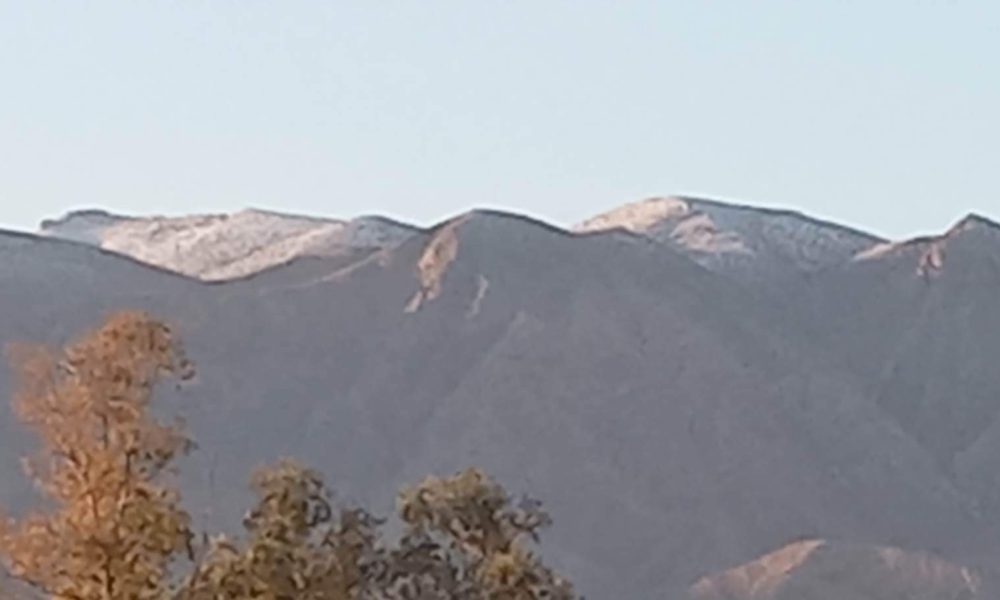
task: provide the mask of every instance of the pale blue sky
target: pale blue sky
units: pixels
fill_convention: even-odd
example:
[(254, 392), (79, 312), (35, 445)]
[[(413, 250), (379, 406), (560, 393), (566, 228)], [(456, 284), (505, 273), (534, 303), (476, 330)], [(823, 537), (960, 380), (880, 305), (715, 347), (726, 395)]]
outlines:
[(940, 230), (969, 210), (1000, 218), (1000, 2), (898, 0), (620, 2), (474, 1), (91, 1), (0, 0), (0, 224), (25, 229), (71, 208), (96, 206), (132, 213), (178, 213), (232, 210), (247, 206), (338, 216), (378, 213), (426, 224), (475, 206), (512, 209), (565, 225), (619, 204), (652, 195), (685, 193), (802, 210), (893, 236)]

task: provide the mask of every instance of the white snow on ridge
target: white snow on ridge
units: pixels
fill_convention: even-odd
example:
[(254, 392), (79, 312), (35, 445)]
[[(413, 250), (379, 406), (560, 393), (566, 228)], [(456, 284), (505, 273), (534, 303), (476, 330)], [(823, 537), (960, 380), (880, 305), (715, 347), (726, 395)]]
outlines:
[(755, 208), (689, 198), (669, 197), (649, 199), (626, 205), (586, 221), (574, 229), (579, 233), (623, 229), (669, 244), (685, 252), (696, 261), (713, 270), (739, 271), (751, 276), (761, 276), (763, 270), (809, 272), (831, 265), (849, 261), (854, 255), (883, 241), (877, 237), (830, 223), (826, 223), (794, 212)]
[[(304, 256), (332, 256), (362, 248), (392, 248), (411, 236), (418, 228), (376, 217), (342, 220), (306, 217), (249, 209), (237, 213), (175, 217), (127, 217), (91, 210), (71, 213), (60, 219), (42, 222), (42, 234), (90, 244), (199, 279), (216, 281), (244, 277)], [(574, 228), (576, 233), (624, 230), (673, 246), (709, 269), (754, 281), (779, 279), (851, 262), (867, 251), (878, 254), (885, 240), (859, 231), (807, 217), (796, 212), (757, 208), (686, 197), (656, 197), (623, 206), (588, 220)]]
[(681, 219), (691, 214), (692, 209), (689, 202), (679, 198), (669, 197), (649, 199), (624, 205), (589, 219), (574, 228), (577, 232), (590, 232), (620, 229), (642, 234), (648, 233), (669, 220)]
[(327, 256), (357, 248), (390, 247), (402, 242), (416, 229), (381, 218), (361, 218), (349, 221), (303, 217), (250, 209), (231, 214), (139, 218), (118, 216), (98, 211), (77, 211), (57, 220), (42, 222), (42, 234), (97, 245), (107, 250), (131, 256), (137, 260), (205, 280), (218, 281), (247, 276), (304, 256)]

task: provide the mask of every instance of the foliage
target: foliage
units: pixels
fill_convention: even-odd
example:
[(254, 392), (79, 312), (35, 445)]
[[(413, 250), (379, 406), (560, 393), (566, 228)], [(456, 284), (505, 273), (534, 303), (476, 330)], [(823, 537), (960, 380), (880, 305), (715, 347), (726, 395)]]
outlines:
[(148, 410), (154, 384), (165, 375), (188, 376), (191, 368), (167, 326), (141, 313), (116, 314), (100, 327), (59, 352), (39, 347), (21, 347), (15, 357), (20, 379), (13, 405), (20, 419), (37, 433), (42, 448), (35, 460), (26, 462), (28, 472), (53, 505), (52, 511), (5, 523), (0, 545), (11, 573), (55, 598), (95, 600), (159, 598), (166, 590), (170, 559), (186, 548), (189, 537), (189, 517), (179, 506), (178, 492), (160, 482), (163, 473), (176, 457), (192, 446), (178, 425), (163, 425), (151, 417)]
[[(178, 492), (163, 482), (163, 476), (176, 458), (193, 447), (179, 425), (161, 424), (148, 414), (154, 385), (167, 374), (187, 378), (193, 371), (168, 327), (141, 312), (111, 316), (100, 328), (58, 352), (41, 348), (23, 349), (16, 358), (21, 384), (13, 402), (20, 418), (41, 438), (41, 451), (29, 472), (54, 505), (53, 510), (6, 523), (0, 533), (0, 550), (12, 574), (58, 600), (166, 599), (181, 600), (522, 600), (575, 598), (571, 586), (546, 567), (527, 547), (551, 521), (537, 501), (525, 499), (515, 505), (502, 487), (478, 470), (467, 470), (449, 478), (430, 478), (399, 493), (398, 512), (405, 531), (391, 544), (381, 536), (382, 522), (360, 508), (337, 508), (320, 474), (290, 459), (257, 471), (250, 480), (257, 504), (246, 514), (242, 539), (203, 535), (201, 544), (194, 544), (188, 515), (180, 506)], [(190, 574), (173, 578), (169, 567), (184, 551), (195, 562)]]
[(454, 591), (458, 596), (449, 595), (441, 597), (488, 598), (492, 600), (528, 600), (536, 598), (571, 599), (573, 595), (571, 586), (542, 564), (526, 547), (525, 539), (537, 541), (540, 530), (550, 524), (550, 519), (537, 501), (525, 498), (515, 507), (503, 488), (479, 470), (469, 469), (449, 478), (429, 477), (418, 486), (403, 490), (398, 500), (398, 510), (409, 530), (403, 541), (403, 548), (421, 548), (432, 557), (442, 557), (440, 562), (448, 565), (445, 591)]
[(537, 538), (538, 530), (550, 521), (535, 501), (526, 500), (514, 507), (501, 487), (477, 470), (468, 470), (446, 479), (431, 478), (399, 495), (399, 511), (407, 529), (395, 545), (379, 543), (378, 521), (361, 509), (334, 510), (320, 475), (288, 459), (257, 473), (251, 483), (259, 501), (244, 521), (248, 541), (243, 546), (222, 537), (211, 542), (203, 560), (180, 595), (180, 600), (234, 600), (239, 598), (333, 600), (363, 599), (368, 600), (529, 600), (539, 598), (568, 600), (574, 597), (570, 585), (556, 576), (524, 547), (524, 538)]
[(329, 495), (319, 474), (289, 459), (271, 468), (259, 470), (254, 476), (251, 485), (258, 499), (256, 507), (250, 511), (244, 521), (248, 541), (243, 548), (222, 536), (211, 541), (202, 560), (179, 596), (184, 600), (217, 600), (251, 598), (273, 599), (338, 600), (358, 597), (363, 577), (361, 566), (364, 558), (374, 550), (376, 521), (362, 511), (344, 510), (335, 516)]

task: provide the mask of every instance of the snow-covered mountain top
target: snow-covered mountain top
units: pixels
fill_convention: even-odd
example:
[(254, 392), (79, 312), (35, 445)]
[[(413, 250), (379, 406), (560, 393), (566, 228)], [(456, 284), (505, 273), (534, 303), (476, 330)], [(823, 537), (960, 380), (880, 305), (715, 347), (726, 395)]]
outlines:
[(364, 217), (349, 221), (298, 216), (253, 209), (235, 213), (170, 217), (131, 217), (115, 215), (101, 211), (81, 211), (71, 213), (59, 219), (42, 222), (41, 230), (44, 235), (97, 245), (105, 249), (131, 256), (141, 261), (205, 280), (226, 280), (253, 274), (304, 256), (320, 256), (336, 254), (349, 249), (394, 246), (416, 231), (411, 227), (380, 217)]
[[(940, 248), (943, 243), (971, 231), (1000, 231), (1000, 226), (978, 215), (969, 215), (944, 235), (894, 243), (870, 234), (792, 211), (761, 208), (694, 198), (673, 196), (652, 198), (624, 205), (585, 221), (572, 229), (573, 234), (588, 234), (623, 231), (672, 246), (709, 269), (752, 282), (768, 282), (855, 261), (868, 260), (920, 248)], [(378, 249), (394, 247), (420, 229), (381, 217), (364, 217), (351, 220), (320, 218), (249, 209), (230, 214), (211, 214), (174, 217), (137, 217), (118, 215), (98, 210), (76, 211), (41, 224), (42, 235), (94, 245), (159, 267), (204, 280), (226, 280), (246, 276), (307, 256), (330, 256), (361, 248)], [(466, 216), (467, 224), (483, 221), (479, 234), (487, 222), (526, 219), (512, 214), (498, 221), (491, 211), (473, 211)]]
[(682, 218), (691, 214), (692, 208), (691, 203), (681, 198), (673, 197), (658, 197), (626, 204), (591, 218), (575, 227), (575, 231), (584, 232), (603, 231), (613, 229), (623, 229), (636, 233), (648, 233), (667, 220)]
[(791, 211), (767, 209), (729, 204), (715, 201), (681, 197), (664, 197), (649, 199), (625, 205), (586, 221), (575, 228), (576, 232), (589, 232), (624, 229), (677, 247), (708, 268), (729, 271), (738, 270), (754, 276), (760, 275), (762, 270), (787, 270), (808, 272), (847, 260), (857, 253), (883, 241), (878, 237)]

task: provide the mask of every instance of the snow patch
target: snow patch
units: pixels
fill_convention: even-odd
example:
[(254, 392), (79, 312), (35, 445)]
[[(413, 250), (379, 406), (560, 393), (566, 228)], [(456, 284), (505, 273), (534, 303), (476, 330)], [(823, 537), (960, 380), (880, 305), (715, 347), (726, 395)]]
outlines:
[(362, 218), (350, 221), (293, 216), (260, 210), (250, 209), (232, 214), (224, 214), (143, 218), (121, 217), (98, 211), (81, 211), (57, 220), (42, 222), (42, 234), (96, 245), (107, 250), (130, 256), (140, 261), (204, 280), (217, 281), (247, 276), (301, 257), (336, 255), (349, 249), (391, 247), (399, 244), (414, 232), (413, 228), (384, 219)]
[(689, 251), (708, 254), (740, 253), (747, 254), (751, 253), (736, 231), (724, 231), (716, 224), (711, 215), (698, 209), (692, 201), (674, 197), (650, 198), (650, 199), (628, 204), (583, 222), (574, 229), (579, 233), (590, 233), (620, 229), (647, 236), (662, 242), (672, 242)]
[(695, 213), (678, 223), (671, 234), (672, 239), (689, 250), (710, 254), (724, 254), (729, 253), (752, 254), (738, 234), (731, 231), (721, 231), (709, 215), (702, 213)]
[(691, 213), (691, 206), (685, 201), (679, 198), (668, 197), (664, 198), (652, 198), (628, 204), (583, 222), (574, 229), (579, 232), (595, 232), (616, 229), (622, 229), (636, 233), (644, 233), (649, 231), (665, 221), (685, 216)]
[(780, 277), (799, 272), (812, 272), (831, 265), (850, 261), (856, 253), (882, 241), (875, 236), (811, 218), (793, 211), (758, 208), (690, 198), (668, 197), (649, 199), (626, 205), (588, 220), (574, 229), (578, 232), (597, 232), (617, 229), (629, 231), (675, 247), (710, 270), (725, 272), (756, 281), (763, 277)]

